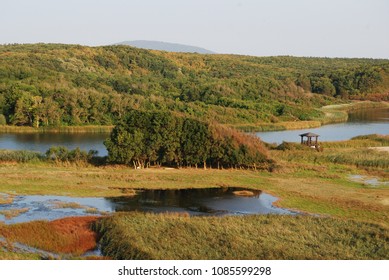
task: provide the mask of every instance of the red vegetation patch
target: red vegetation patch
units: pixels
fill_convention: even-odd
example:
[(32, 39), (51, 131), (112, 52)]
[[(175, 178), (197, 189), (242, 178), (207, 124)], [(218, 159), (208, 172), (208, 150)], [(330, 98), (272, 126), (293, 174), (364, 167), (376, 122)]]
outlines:
[(30, 246), (52, 252), (67, 254), (75, 254), (80, 255), (96, 247), (96, 241), (97, 237), (95, 232), (91, 230), (91, 224), (96, 221), (99, 217), (70, 217), (49, 222), (45, 221), (35, 221), (27, 223), (17, 224), (7, 226), (1, 225), (0, 228), (0, 234), (11, 241), (23, 243)]

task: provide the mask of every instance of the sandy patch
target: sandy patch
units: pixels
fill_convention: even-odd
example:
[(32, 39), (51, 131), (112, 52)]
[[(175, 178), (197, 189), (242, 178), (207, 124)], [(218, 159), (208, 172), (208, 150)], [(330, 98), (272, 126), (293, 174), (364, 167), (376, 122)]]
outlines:
[(381, 200), (381, 203), (384, 205), (389, 206), (389, 199), (385, 199)]
[(389, 152), (389, 146), (384, 146), (386, 147), (369, 147), (369, 149), (373, 149), (379, 151)]

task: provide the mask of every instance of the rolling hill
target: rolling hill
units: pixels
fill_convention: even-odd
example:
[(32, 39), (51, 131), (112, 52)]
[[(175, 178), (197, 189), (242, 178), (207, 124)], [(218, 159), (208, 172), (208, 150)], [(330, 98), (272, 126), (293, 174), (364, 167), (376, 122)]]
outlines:
[(282, 121), (313, 120), (321, 117), (323, 113), (316, 109), (324, 105), (339, 103), (351, 99), (389, 100), (389, 60), (367, 59), (346, 59), (279, 57), (259, 57), (228, 55), (209, 55), (152, 51), (126, 46), (89, 47), (76, 45), (48, 44), (30, 44), (26, 45), (0, 45), (0, 124), (10, 124), (24, 126), (52, 126), (102, 124), (116, 124), (129, 109), (165, 111), (202, 120), (212, 120), (216, 122), (237, 126), (262, 122), (275, 123)]
[(144, 49), (165, 51), (172, 52), (197, 53), (202, 54), (215, 54), (215, 52), (202, 48), (194, 46), (187, 45), (181, 44), (156, 41), (140, 40), (137, 40), (133, 41), (126, 41), (115, 44), (116, 45), (126, 45)]

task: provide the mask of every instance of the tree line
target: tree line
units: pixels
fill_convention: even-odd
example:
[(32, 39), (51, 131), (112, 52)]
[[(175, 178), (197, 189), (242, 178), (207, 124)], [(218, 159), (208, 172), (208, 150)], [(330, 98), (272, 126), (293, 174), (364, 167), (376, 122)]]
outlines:
[(202, 122), (191, 118), (175, 115), (169, 112), (131, 110), (119, 124), (115, 126), (110, 136), (104, 143), (108, 151), (108, 162), (131, 165), (135, 168), (142, 168), (154, 165), (165, 165), (178, 167), (187, 166), (207, 168), (207, 166), (218, 168), (224, 167), (260, 168), (272, 168), (273, 162), (269, 158), (266, 149), (257, 137), (241, 133), (235, 130), (216, 124)]
[(203, 120), (212, 119), (225, 124), (248, 124), (252, 123), (315, 119), (321, 115), (316, 108), (350, 99), (362, 99), (389, 100), (389, 61), (377, 59), (346, 59), (279, 57), (257, 57), (230, 55), (205, 55), (151, 51), (122, 46), (88, 47), (73, 45), (36, 44), (32, 45), (0, 45), (0, 124), (8, 124), (24, 126), (50, 126), (116, 124), (127, 110), (137, 109), (144, 110), (169, 110), (186, 116)]

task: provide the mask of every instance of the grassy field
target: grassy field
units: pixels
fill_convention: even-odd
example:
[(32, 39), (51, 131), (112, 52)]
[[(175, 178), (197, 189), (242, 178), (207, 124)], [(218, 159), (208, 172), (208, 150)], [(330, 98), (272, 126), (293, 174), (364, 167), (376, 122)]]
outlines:
[(381, 137), (373, 136), (366, 140), (356, 139), (358, 145), (354, 145), (353, 141), (345, 141), (340, 148), (331, 148), (329, 143), (322, 154), (312, 150), (271, 150), (271, 155), (276, 161), (278, 166), (274, 172), (257, 172), (249, 170), (184, 169), (154, 168), (137, 170), (124, 166), (104, 166), (96, 167), (91, 165), (82, 167), (74, 164), (57, 164), (45, 162), (21, 163), (1, 163), (0, 168), (0, 193), (13, 194), (42, 194), (80, 196), (109, 196), (132, 195), (135, 189), (173, 189), (213, 187), (228, 186), (259, 189), (279, 197), (278, 205), (284, 207), (312, 213), (333, 215), (339, 217), (346, 217), (366, 221), (373, 221), (388, 224), (388, 209), (389, 187), (384, 185), (374, 187), (358, 182), (352, 182), (348, 176), (357, 174), (376, 177), (381, 180), (388, 180), (389, 159), (386, 153), (367, 149), (363, 147), (358, 147), (362, 141), (386, 144)]
[[(329, 259), (388, 259), (389, 199), (389, 184), (371, 185), (365, 182), (352, 180), (350, 175), (359, 175), (385, 182), (389, 181), (389, 153), (368, 149), (369, 146), (388, 146), (389, 136), (370, 135), (347, 141), (323, 143), (324, 151), (320, 153), (310, 149), (304, 149), (299, 145), (286, 145), (282, 151), (272, 147), (269, 153), (278, 165), (273, 172), (234, 169), (220, 170), (153, 168), (137, 170), (124, 166), (102, 166), (67, 164), (37, 161), (18, 163), (4, 161), (0, 163), (0, 203), (9, 203), (15, 194), (44, 194), (76, 196), (112, 196), (133, 195), (136, 189), (168, 189), (199, 188), (228, 186), (262, 190), (279, 198), (275, 205), (316, 215), (297, 217), (266, 216), (209, 218), (190, 218), (185, 216), (132, 214), (116, 216), (102, 220), (96, 229), (102, 234), (107, 254), (114, 258), (142, 257), (147, 258), (233, 258), (229, 253), (237, 251), (236, 258)], [(16, 226), (0, 225), (0, 235), (47, 250), (60, 251), (55, 240), (63, 238), (56, 235), (50, 245), (38, 242), (34, 236), (45, 236), (43, 232), (50, 232), (53, 225), (47, 222), (34, 222)], [(26, 256), (3, 250), (0, 245), (0, 258), (23, 258)], [(152, 246), (156, 241), (176, 248), (161, 257), (161, 251), (165, 248)], [(262, 249), (254, 253), (250, 246)], [(125, 238), (118, 238), (122, 233)]]
[(0, 244), (0, 260), (39, 260), (42, 258), (37, 254), (21, 253), (9, 252), (8, 249), (5, 249), (4, 246), (7, 247), (7, 245)]
[(103, 253), (115, 259), (389, 259), (389, 235), (388, 231), (376, 225), (372, 224), (341, 220), (330, 218), (319, 218), (304, 216), (292, 217), (288, 216), (264, 215), (237, 217), (191, 217), (180, 215), (163, 215), (136, 213), (118, 215), (101, 221), (97, 225), (97, 229), (102, 236), (101, 242)]

